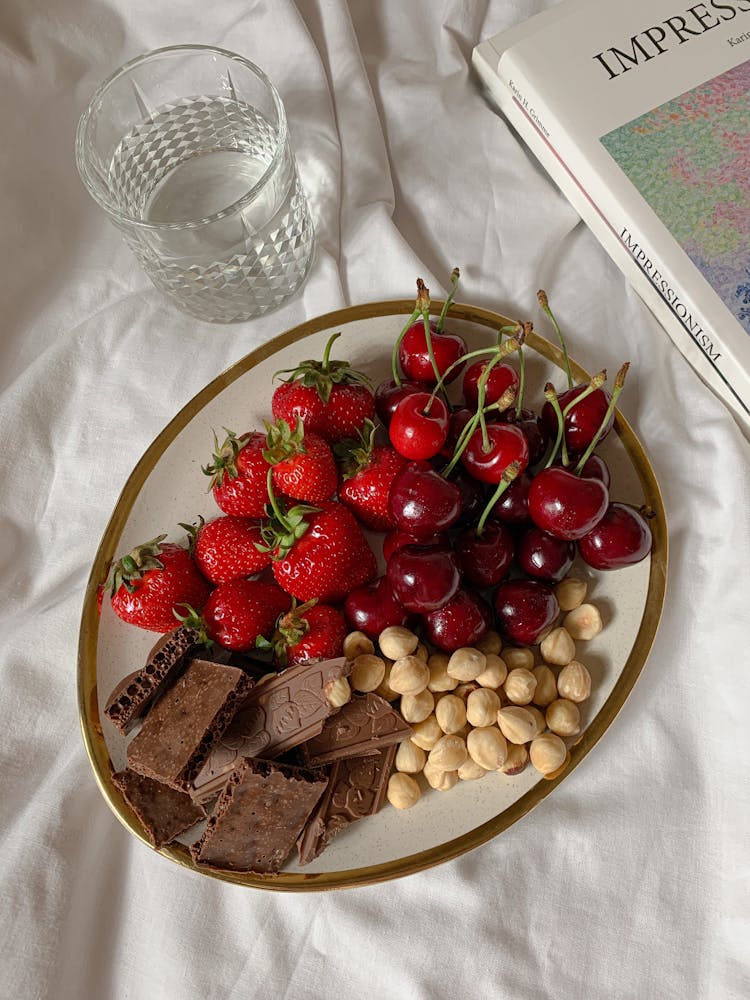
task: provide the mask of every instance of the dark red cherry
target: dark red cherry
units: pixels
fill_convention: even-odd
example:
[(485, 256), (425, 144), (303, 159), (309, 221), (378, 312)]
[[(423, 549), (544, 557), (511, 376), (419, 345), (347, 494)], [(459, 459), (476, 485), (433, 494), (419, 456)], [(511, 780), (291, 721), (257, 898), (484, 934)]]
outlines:
[(522, 409), (518, 416), (515, 409), (512, 405), (509, 409), (500, 414), (499, 419), (504, 422), (513, 424), (521, 429), (526, 436), (529, 448), (529, 466), (534, 466), (541, 460), (547, 450), (548, 439), (544, 430), (534, 412), (528, 409)]
[[(423, 319), (421, 317), (408, 328), (399, 346), (398, 356), (402, 371), (408, 380), (419, 382), (433, 387), (437, 381), (429, 354)], [(447, 332), (438, 333), (436, 321), (430, 321), (430, 328), (432, 348), (439, 375), (442, 376), (448, 368), (467, 353), (467, 344), (461, 336)], [(457, 365), (446, 381), (450, 384), (460, 373), (463, 366)]]
[(533, 479), (530, 473), (522, 472), (506, 489), (493, 509), (492, 516), (508, 524), (517, 525), (528, 523), (530, 519), (528, 507), (528, 495)]
[(392, 483), (388, 501), (388, 508), (399, 529), (419, 539), (426, 538), (450, 528), (460, 517), (462, 506), (461, 491), (457, 485), (444, 479), (425, 462), (409, 462), (399, 473)]
[(603, 458), (595, 452), (591, 454), (582, 467), (580, 473), (582, 477), (589, 478), (600, 479), (609, 490), (611, 480), (609, 468)]
[(422, 614), (439, 609), (453, 597), (458, 589), (461, 577), (457, 559), (450, 547), (430, 547), (414, 545), (408, 545), (397, 549), (392, 555), (387, 565), (387, 577), (396, 598), (403, 607), (410, 611)]
[(404, 397), (413, 393), (424, 391), (424, 387), (417, 383), (405, 381), (398, 385), (391, 379), (381, 382), (378, 386), (375, 393), (375, 407), (377, 415), (385, 427), (389, 426), (393, 413), (400, 402)]
[(452, 651), (463, 647), (472, 646), (483, 637), (492, 625), (492, 612), (488, 603), (477, 593), (460, 587), (454, 597), (444, 607), (422, 616), (427, 639), (435, 646), (445, 651)]
[[(498, 401), (506, 390), (512, 386), (517, 389), (519, 385), (519, 376), (513, 367), (508, 363), (502, 362), (493, 366), (489, 373), (485, 387), (485, 406), (489, 405)], [(479, 394), (478, 383), (490, 360), (479, 360), (470, 365), (465, 371), (462, 385), (465, 402), (470, 409), (476, 411)]]
[(566, 576), (574, 560), (576, 551), (574, 542), (558, 538), (534, 525), (530, 525), (524, 532), (517, 544), (517, 560), (519, 566), (528, 576), (550, 582), (558, 582)]
[(483, 482), (497, 484), (501, 481), (503, 474), (510, 464), (515, 461), (519, 462), (521, 472), (527, 467), (529, 458), (528, 444), (524, 433), (512, 424), (498, 423), (488, 423), (487, 434), (490, 448), (485, 452), (483, 435), (480, 426), (473, 432), (461, 457), (462, 463), (471, 476)]
[(454, 548), (465, 580), (474, 586), (482, 588), (492, 586), (498, 583), (507, 575), (513, 562), (515, 547), (513, 537), (509, 529), (499, 521), (489, 519), (485, 525), (481, 535), (477, 534), (476, 528), (470, 528), (460, 533), (454, 541)]
[(485, 490), (481, 483), (459, 467), (450, 474), (449, 481), (458, 486), (461, 492), (461, 514), (459, 519), (456, 523), (456, 527), (468, 524), (475, 523), (479, 518), (485, 506)]
[(450, 415), (448, 434), (444, 445), (440, 452), (441, 456), (448, 460), (453, 456), (459, 437), (464, 428), (474, 415), (474, 413), (465, 407), (461, 407), (452, 411)]
[(500, 631), (508, 639), (514, 643), (522, 645), (535, 645), (551, 629), (559, 613), (559, 605), (553, 589), (546, 583), (539, 580), (524, 579), (502, 581), (495, 592), (493, 599)]
[(411, 619), (410, 614), (397, 602), (387, 578), (384, 576), (350, 592), (346, 599), (344, 609), (347, 622), (352, 629), (361, 631), (371, 639), (376, 639), (385, 628), (391, 626), (405, 626)]
[[(431, 398), (428, 392), (417, 392), (405, 396), (399, 403), (393, 413), (389, 427), (389, 437), (394, 448), (403, 456), (410, 459), (418, 460), (430, 458), (438, 454), (446, 440), (449, 424), (449, 416), (447, 406), (440, 397)], [(425, 408), (429, 405), (429, 411)]]
[(419, 544), (420, 545), (439, 546), (448, 544), (448, 535), (444, 533), (438, 533), (434, 535), (420, 539), (409, 533), (399, 529), (395, 529), (387, 534), (383, 541), (383, 554), (386, 564), (392, 555), (397, 549), (407, 545)]
[[(598, 431), (603, 421), (611, 399), (610, 393), (603, 388), (598, 388), (585, 397), (581, 402), (574, 405), (564, 419), (566, 447), (572, 452), (583, 454)], [(558, 419), (552, 404), (548, 401), (542, 407), (541, 420), (548, 437), (555, 440), (558, 428)], [(558, 401), (562, 410), (586, 390), (587, 385), (578, 385), (559, 394)], [(614, 412), (608, 419), (600, 440), (608, 434), (614, 424)]]
[(591, 531), (578, 540), (579, 553), (589, 566), (601, 570), (610, 570), (632, 565), (641, 561), (650, 553), (653, 544), (652, 533), (646, 517), (636, 508), (620, 502), (611, 502), (603, 517)]
[(529, 514), (536, 525), (556, 537), (569, 540), (578, 539), (592, 529), (605, 513), (609, 500), (607, 487), (598, 479), (584, 479), (561, 467), (553, 466), (538, 472), (529, 490)]

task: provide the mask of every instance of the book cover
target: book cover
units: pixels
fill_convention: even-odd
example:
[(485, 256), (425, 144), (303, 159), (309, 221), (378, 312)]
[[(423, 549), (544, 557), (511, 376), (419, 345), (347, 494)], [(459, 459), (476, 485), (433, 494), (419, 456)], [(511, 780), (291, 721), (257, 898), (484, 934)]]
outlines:
[(474, 51), (474, 64), (507, 117), (663, 325), (685, 357), (733, 411), (747, 432), (750, 428), (750, 0), (715, 0), (682, 9), (669, 0), (632, 0), (627, 6), (596, 0), (569, 0), (482, 44)]

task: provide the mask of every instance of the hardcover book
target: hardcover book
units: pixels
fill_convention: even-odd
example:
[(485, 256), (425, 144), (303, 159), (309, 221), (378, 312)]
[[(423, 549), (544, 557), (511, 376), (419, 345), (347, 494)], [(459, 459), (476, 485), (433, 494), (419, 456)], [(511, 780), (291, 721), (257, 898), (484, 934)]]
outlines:
[(673, 0), (568, 0), (477, 46), (472, 57), (477, 70), (508, 119), (666, 329), (678, 349), (733, 412), (747, 434), (750, 430), (750, 0), (709, 0), (685, 8)]

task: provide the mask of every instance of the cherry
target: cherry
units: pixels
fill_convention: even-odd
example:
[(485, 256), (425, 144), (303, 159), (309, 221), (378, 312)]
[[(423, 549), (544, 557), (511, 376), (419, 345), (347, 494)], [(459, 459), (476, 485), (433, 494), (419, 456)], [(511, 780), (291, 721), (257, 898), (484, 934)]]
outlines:
[(652, 548), (652, 533), (646, 518), (642, 512), (629, 505), (612, 501), (601, 519), (593, 529), (578, 540), (579, 553), (589, 566), (601, 570), (610, 570), (638, 563), (648, 555)]
[(460, 587), (454, 597), (441, 608), (422, 616), (427, 638), (432, 644), (445, 651), (453, 651), (459, 648), (472, 646), (482, 638), (492, 625), (492, 613), (489, 604), (478, 594)]
[(361, 631), (371, 639), (376, 639), (387, 626), (406, 626), (411, 619), (410, 614), (397, 602), (387, 578), (383, 576), (350, 592), (346, 599), (344, 609), (347, 621), (352, 629)]
[[(574, 404), (564, 418), (565, 438), (567, 448), (573, 452), (582, 453), (586, 450), (601, 426), (609, 407), (611, 396), (609, 392), (603, 388), (596, 388), (585, 396), (580, 402)], [(558, 429), (558, 418), (551, 403), (547, 400), (541, 410), (541, 423), (549, 438), (555, 439)], [(566, 407), (588, 390), (587, 384), (572, 387), (559, 395), (558, 400), (561, 410), (565, 411)], [(608, 417), (600, 437), (600, 441), (608, 434), (614, 424), (614, 411)]]
[(517, 559), (519, 567), (529, 576), (551, 582), (558, 582), (566, 576), (574, 560), (576, 551), (574, 542), (558, 538), (532, 524), (522, 535), (517, 544)]
[(517, 461), (520, 467), (519, 471), (523, 471), (528, 464), (529, 456), (528, 442), (523, 432), (512, 424), (492, 423), (486, 425), (487, 443), (489, 447), (485, 450), (485, 442), (481, 426), (471, 434), (460, 460), (471, 476), (483, 482), (496, 484), (500, 482), (505, 471), (512, 462)]
[(500, 583), (493, 598), (499, 626), (503, 635), (514, 643), (522, 645), (534, 645), (550, 630), (559, 613), (559, 605), (554, 592), (548, 584), (539, 580), (529, 579), (514, 579)]
[[(429, 322), (431, 346), (437, 372), (437, 376), (431, 362), (424, 322), (421, 317), (408, 328), (399, 347), (398, 354), (400, 365), (407, 379), (433, 386), (444, 373), (468, 351), (465, 340), (459, 335), (446, 332), (439, 332), (436, 321)], [(460, 374), (462, 366), (458, 365), (445, 381), (450, 383)]]
[(507, 575), (513, 562), (515, 545), (511, 531), (499, 521), (489, 519), (479, 535), (476, 528), (469, 528), (455, 538), (454, 547), (463, 574), (466, 581), (476, 587), (487, 587), (496, 585)]
[[(498, 401), (506, 390), (512, 386), (517, 389), (519, 385), (519, 376), (511, 365), (503, 362), (492, 366), (485, 384), (485, 405), (489, 405)], [(469, 409), (476, 410), (479, 398), (479, 380), (490, 362), (486, 361), (476, 361), (465, 370), (462, 386), (464, 399)]]
[(423, 545), (438, 546), (448, 544), (448, 536), (444, 533), (440, 533), (420, 539), (406, 531), (395, 529), (387, 534), (383, 541), (383, 556), (387, 563), (395, 551), (403, 546), (416, 544)]
[(461, 514), (456, 526), (468, 525), (475, 522), (479, 519), (485, 504), (485, 493), (482, 484), (477, 480), (470, 476), (461, 468), (450, 473), (449, 480), (459, 487), (461, 494)]
[(534, 466), (542, 459), (547, 448), (548, 440), (546, 433), (532, 410), (522, 408), (518, 413), (514, 407), (510, 407), (509, 409), (501, 413), (498, 418), (500, 421), (513, 424), (522, 430), (527, 439), (529, 450), (529, 466)]
[(393, 378), (380, 383), (375, 392), (375, 408), (378, 416), (385, 427), (389, 426), (393, 413), (400, 402), (404, 397), (413, 393), (423, 391), (423, 386), (414, 382), (404, 381), (397, 383)]
[(581, 475), (586, 478), (600, 479), (609, 490), (611, 480), (609, 468), (603, 458), (596, 453), (592, 453), (586, 460), (581, 467)]
[(439, 454), (446, 459), (450, 459), (453, 455), (460, 436), (465, 427), (474, 416), (472, 411), (464, 407), (459, 407), (450, 413), (448, 434), (444, 445)]
[(413, 545), (408, 545), (397, 549), (390, 558), (387, 568), (387, 577), (395, 597), (403, 607), (412, 612), (425, 613), (439, 609), (453, 597), (458, 589), (461, 578), (458, 562), (452, 550), (447, 546), (436, 547)]
[(581, 477), (562, 467), (553, 466), (543, 470), (536, 475), (529, 491), (529, 514), (536, 525), (558, 538), (570, 540), (578, 539), (591, 530), (603, 516), (609, 502), (608, 489), (601, 480)]
[(527, 472), (523, 472), (509, 485), (498, 501), (493, 509), (493, 516), (498, 519), (508, 524), (517, 525), (527, 523), (530, 519), (528, 504), (528, 495), (533, 479), (532, 475)]
[(451, 527), (460, 517), (462, 506), (461, 490), (456, 484), (448, 481), (424, 462), (408, 462), (392, 482), (388, 500), (388, 509), (398, 528), (419, 539), (426, 538)]
[(446, 404), (438, 397), (432, 397), (426, 392), (414, 392), (403, 397), (394, 410), (389, 427), (389, 436), (392, 444), (397, 451), (406, 458), (419, 460), (436, 456), (443, 446), (448, 433), (449, 415)]

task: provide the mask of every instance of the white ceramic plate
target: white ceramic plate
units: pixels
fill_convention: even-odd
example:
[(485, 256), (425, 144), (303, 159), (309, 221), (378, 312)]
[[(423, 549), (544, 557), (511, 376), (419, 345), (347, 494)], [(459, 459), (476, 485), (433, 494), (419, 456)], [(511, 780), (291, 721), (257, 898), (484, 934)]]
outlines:
[[(230, 428), (239, 433), (261, 427), (269, 417), (273, 374), (308, 358), (320, 358), (330, 333), (340, 331), (332, 356), (347, 359), (370, 375), (374, 384), (389, 376), (391, 345), (414, 305), (408, 300), (370, 304), (339, 311), (302, 324), (249, 354), (203, 389), (168, 425), (143, 456), (125, 485), (97, 552), (87, 590), (79, 643), (79, 706), (83, 736), (97, 781), (110, 807), (131, 832), (146, 843), (138, 823), (111, 780), (111, 771), (124, 767), (126, 742), (103, 715), (103, 707), (114, 686), (144, 659), (156, 636), (120, 622), (105, 599), (100, 616), (97, 611), (97, 591), (111, 560), (146, 539), (167, 531), (172, 541), (185, 538), (177, 523), (219, 515), (200, 468), (211, 457), (213, 429)], [(429, 790), (412, 810), (398, 811), (388, 805), (376, 816), (355, 824), (342, 833), (317, 860), (301, 869), (293, 858), (279, 876), (208, 872), (204, 874), (248, 885), (287, 890), (322, 889), (375, 882), (407, 874), (450, 859), (490, 839), (524, 815), (563, 780), (603, 734), (623, 704), (645, 662), (659, 622), (665, 588), (667, 556), (666, 525), (658, 486), (642, 447), (619, 413), (614, 431), (599, 449), (612, 469), (612, 498), (653, 508), (654, 548), (651, 557), (634, 567), (601, 574), (577, 567), (590, 578), (590, 596), (603, 612), (606, 629), (579, 652), (594, 678), (592, 698), (583, 706), (583, 736), (571, 750), (569, 767), (552, 781), (543, 779), (530, 767), (514, 778), (492, 773), (480, 781), (462, 782), (446, 794)], [(546, 380), (564, 388), (558, 349), (532, 333), (527, 343), (527, 404), (539, 409)], [(448, 326), (464, 335), (471, 349), (494, 343), (497, 329), (510, 321), (486, 310), (455, 304)], [(178, 863), (193, 867), (187, 848), (177, 843), (160, 852)], [(574, 365), (576, 380), (586, 379), (586, 372)]]

